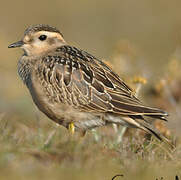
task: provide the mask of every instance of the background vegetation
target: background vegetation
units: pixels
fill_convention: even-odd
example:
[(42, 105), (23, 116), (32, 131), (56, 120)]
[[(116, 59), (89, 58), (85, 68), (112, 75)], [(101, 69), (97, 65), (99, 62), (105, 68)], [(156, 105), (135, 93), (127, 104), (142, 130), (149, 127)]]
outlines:
[[(176, 174), (181, 176), (181, 135), (180, 131), (181, 125), (181, 101), (181, 54), (180, 41), (181, 15), (180, 11), (181, 1), (177, 0), (139, 0), (135, 1), (131, 0), (80, 0), (24, 1), (6, 1), (2, 0), (0, 8), (0, 20), (1, 24), (0, 31), (0, 179), (81, 179), (109, 180), (116, 174), (124, 174), (124, 177), (117, 177), (117, 179), (148, 179), (152, 180), (158, 178), (173, 179)], [(143, 133), (137, 130), (127, 130), (121, 142), (116, 141), (120, 134), (120, 129), (118, 133), (113, 127), (99, 128), (94, 132), (88, 132), (84, 139), (78, 136), (70, 137), (66, 129), (57, 126), (37, 110), (33, 103), (27, 90), (17, 75), (17, 62), (22, 52), (18, 50), (7, 49), (7, 45), (21, 38), (25, 29), (31, 24), (43, 23), (56, 26), (62, 31), (67, 42), (85, 50), (104, 60), (136, 90), (140, 86), (139, 79), (143, 77), (148, 81), (142, 84), (138, 96), (147, 104), (167, 110), (170, 115), (166, 124), (153, 122), (162, 133), (172, 139), (177, 148), (172, 149), (154, 139), (149, 144)]]

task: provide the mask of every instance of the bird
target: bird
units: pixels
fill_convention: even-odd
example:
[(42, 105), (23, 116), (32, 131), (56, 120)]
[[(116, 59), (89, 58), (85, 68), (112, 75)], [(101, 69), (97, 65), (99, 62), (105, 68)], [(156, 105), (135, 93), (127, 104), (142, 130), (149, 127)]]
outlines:
[(8, 48), (14, 48), (19, 47), (25, 51), (18, 62), (18, 73), (24, 83), (27, 87), (37, 108), (52, 120), (60, 125), (62, 125), (73, 133), (76, 131), (85, 132), (90, 129), (111, 124), (115, 124), (140, 129), (154, 136), (162, 141), (166, 138), (152, 125), (149, 117), (166, 121), (168, 113), (160, 109), (150, 107), (145, 105), (134, 95), (134, 91), (122, 80), (120, 76), (113, 71), (109, 66), (99, 59), (85, 51), (70, 45), (65, 41), (62, 33), (55, 27), (44, 24), (31, 25), (26, 29), (21, 40), (8, 46)]

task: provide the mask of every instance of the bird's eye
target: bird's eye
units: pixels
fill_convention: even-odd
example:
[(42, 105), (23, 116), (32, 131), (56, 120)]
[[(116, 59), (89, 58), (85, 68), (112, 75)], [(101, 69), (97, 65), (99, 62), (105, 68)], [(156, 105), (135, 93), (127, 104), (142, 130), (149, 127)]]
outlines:
[(42, 35), (38, 37), (40, 38), (39, 39), (42, 41), (46, 40), (47, 36), (46, 35)]

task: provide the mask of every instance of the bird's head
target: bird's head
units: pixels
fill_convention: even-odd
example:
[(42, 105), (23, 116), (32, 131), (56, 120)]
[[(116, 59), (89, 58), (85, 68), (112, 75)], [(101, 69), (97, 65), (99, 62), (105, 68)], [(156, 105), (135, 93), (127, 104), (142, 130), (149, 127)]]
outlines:
[(58, 47), (65, 45), (66, 43), (60, 31), (56, 28), (48, 25), (38, 24), (39, 25), (34, 25), (25, 30), (24, 36), (23, 36), (22, 40), (19, 41), (12, 44), (7, 47), (9, 48), (13, 48), (18, 47), (22, 48), (27, 56), (40, 56), (49, 52)]

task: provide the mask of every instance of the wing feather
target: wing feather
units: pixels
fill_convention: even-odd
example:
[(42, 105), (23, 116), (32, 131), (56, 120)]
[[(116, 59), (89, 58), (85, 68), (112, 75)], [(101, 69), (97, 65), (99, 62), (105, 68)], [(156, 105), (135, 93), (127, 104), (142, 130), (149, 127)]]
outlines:
[[(84, 51), (68, 46), (66, 50), (59, 49), (58, 52), (61, 52), (61, 58), (63, 56), (64, 60), (64, 64), (57, 65), (54, 77), (56, 77), (56, 86), (60, 86), (60, 88), (67, 89), (71, 87), (71, 91), (69, 90), (63, 91), (70, 94), (68, 97), (72, 98), (71, 102), (78, 102), (71, 105), (77, 108), (83, 111), (99, 112), (120, 114), (121, 115), (134, 115), (138, 117), (141, 115), (153, 116), (161, 118), (167, 114), (163, 111), (158, 109), (152, 108), (145, 106), (134, 96), (131, 88), (124, 83), (124, 81), (105, 64), (101, 61), (92, 56)], [(66, 68), (66, 61), (69, 62), (69, 66), (67, 66), (72, 68)], [(73, 48), (74, 55), (72, 58), (71, 48)], [(63, 80), (60, 84), (60, 76)], [(62, 61), (60, 59), (59, 63)], [(69, 98), (66, 99), (70, 101)]]

